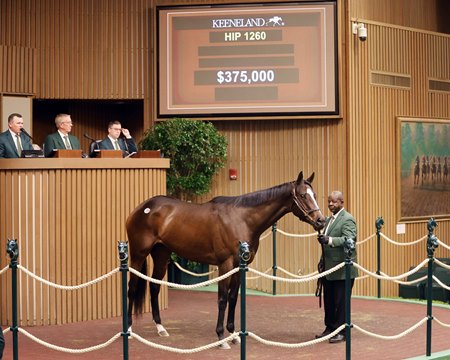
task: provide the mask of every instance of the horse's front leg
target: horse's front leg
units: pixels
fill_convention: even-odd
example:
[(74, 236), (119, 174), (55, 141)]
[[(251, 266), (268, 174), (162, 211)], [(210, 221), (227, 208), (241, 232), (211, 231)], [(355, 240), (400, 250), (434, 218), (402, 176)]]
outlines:
[[(239, 272), (232, 275), (229, 294), (228, 295), (228, 311), (227, 326), (227, 330), (232, 334), (235, 330), (235, 311), (237, 303), (240, 284), (240, 274)], [(240, 338), (236, 338), (231, 341), (235, 344), (240, 342)]]
[[(230, 280), (231, 279), (227, 278), (219, 282), (218, 291), (218, 318), (216, 328), (216, 332), (218, 336), (219, 340), (224, 339), (224, 322), (225, 312), (227, 305), (228, 293), (230, 284)], [(220, 349), (230, 349), (229, 343), (223, 343), (220, 347)]]

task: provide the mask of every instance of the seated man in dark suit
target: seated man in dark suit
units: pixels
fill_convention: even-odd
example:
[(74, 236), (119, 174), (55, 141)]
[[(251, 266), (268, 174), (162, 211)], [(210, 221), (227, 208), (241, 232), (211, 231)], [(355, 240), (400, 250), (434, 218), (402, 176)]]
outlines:
[(31, 150), (33, 149), (30, 138), (26, 135), (22, 135), (23, 121), (22, 115), (17, 113), (9, 114), (8, 121), (8, 125), (9, 129), (4, 132), (0, 134), (0, 158), (17, 158), (21, 157), (22, 150)]
[[(133, 138), (132, 138), (128, 129), (122, 128), (120, 121), (113, 121), (108, 124), (108, 136), (100, 142), (98, 146), (100, 150), (122, 150), (124, 157), (134, 152), (138, 151), (136, 143)], [(120, 138), (121, 132), (125, 137), (126, 139)]]
[(57, 129), (56, 133), (49, 134), (46, 138), (44, 142), (44, 151), (45, 157), (49, 157), (53, 156), (53, 149), (69, 149), (80, 150), (81, 146), (78, 138), (70, 134), (73, 124), (70, 115), (64, 114), (60, 114), (55, 117), (55, 122)]

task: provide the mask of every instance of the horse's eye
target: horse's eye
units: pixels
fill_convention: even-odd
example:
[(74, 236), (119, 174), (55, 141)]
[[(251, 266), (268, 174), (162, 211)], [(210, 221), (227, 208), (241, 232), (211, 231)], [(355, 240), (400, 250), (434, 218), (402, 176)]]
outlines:
[(300, 194), (301, 198), (305, 199), (306, 197), (306, 193), (302, 193), (304, 194)]

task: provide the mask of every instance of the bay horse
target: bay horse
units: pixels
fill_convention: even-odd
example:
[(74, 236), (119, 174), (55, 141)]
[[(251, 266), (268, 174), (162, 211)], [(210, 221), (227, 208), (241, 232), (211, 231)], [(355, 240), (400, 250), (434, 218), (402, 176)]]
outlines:
[(415, 161), (414, 174), (414, 185), (417, 184), (419, 184), (420, 170), (420, 163), (418, 155)]
[[(250, 253), (249, 264), (253, 260), (258, 249), (261, 234), (283, 216), (291, 212), (302, 221), (312, 225), (317, 232), (324, 227), (325, 219), (316, 201), (316, 196), (311, 185), (314, 177), (314, 173), (307, 179), (303, 179), (303, 172), (300, 172), (296, 181), (285, 183), (271, 188), (233, 197), (220, 196), (202, 204), (195, 204), (164, 196), (156, 196), (145, 201), (138, 205), (129, 216), (126, 223), (130, 252), (130, 266), (146, 275), (147, 257), (150, 253), (153, 260), (153, 269), (152, 278), (161, 280), (166, 272), (169, 258), (172, 252), (192, 261), (218, 266), (220, 276), (239, 266), (239, 242), (248, 242)], [(240, 283), (240, 274), (237, 272), (218, 283), (218, 316), (216, 330), (219, 340), (224, 339), (224, 324), (225, 311), (228, 303), (227, 330), (232, 334), (235, 328), (234, 323), (235, 311)], [(131, 272), (128, 287), (128, 322), (131, 327), (133, 306), (137, 315), (142, 313), (147, 282)], [(161, 322), (158, 298), (161, 286), (150, 281), (150, 299), (153, 318), (160, 336), (169, 336)], [(224, 344), (221, 348), (229, 349), (229, 344)]]

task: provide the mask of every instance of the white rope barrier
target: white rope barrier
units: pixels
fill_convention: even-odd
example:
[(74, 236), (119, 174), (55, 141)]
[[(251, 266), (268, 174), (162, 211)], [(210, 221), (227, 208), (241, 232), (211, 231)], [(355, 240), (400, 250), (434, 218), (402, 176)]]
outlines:
[(306, 238), (309, 237), (316, 236), (318, 235), (317, 232), (306, 234), (294, 234), (285, 232), (280, 229), (277, 228), (276, 230), (282, 234), (287, 236), (294, 237)]
[(447, 249), (448, 250), (450, 250), (450, 246), (449, 246), (443, 242), (441, 240), (437, 239), (438, 245), (439, 245)]
[(438, 278), (434, 275), (432, 277), (436, 283), (440, 285), (443, 288), (447, 290), (450, 290), (450, 287), (445, 284)]
[(217, 266), (214, 270), (204, 273), (195, 273), (188, 270), (182, 267), (178, 262), (174, 261), (175, 266), (182, 271), (192, 276), (198, 277), (207, 276), (214, 273), (214, 272), (218, 271), (218, 270)]
[(20, 265), (16, 266), (24, 272), (29, 276), (47, 285), (58, 289), (65, 290), (76, 290), (81, 289), (94, 284), (103, 280), (111, 276), (120, 271), (119, 267), (113, 270), (108, 273), (88, 282), (79, 285), (71, 286), (61, 285), (51, 282), (36, 275), (24, 267)]
[(426, 322), (429, 318), (425, 317), (417, 323), (403, 332), (399, 334), (391, 336), (381, 335), (367, 331), (357, 325), (353, 324), (354, 328), (369, 336), (384, 340), (396, 340), (400, 338), (405, 336), (411, 332), (415, 330)]
[(321, 342), (329, 340), (329, 339), (337, 334), (342, 330), (345, 328), (345, 323), (338, 328), (334, 331), (328, 335), (321, 338), (308, 341), (300, 343), (287, 343), (277, 342), (266, 340), (251, 332), (248, 332), (249, 337), (250, 337), (259, 342), (265, 345), (274, 346), (293, 349), (294, 348), (302, 348), (307, 346), (314, 345)]
[(356, 242), (356, 245), (361, 245), (366, 242), (370, 240), (376, 236), (376, 233), (375, 233), (371, 235), (365, 239)]
[(442, 322), (435, 317), (433, 317), (434, 322), (435, 321), (440, 325), (447, 328), (450, 328), (450, 324), (447, 324)]
[(138, 271), (131, 267), (130, 266), (129, 271), (139, 277), (147, 281), (155, 283), (161, 285), (166, 285), (174, 288), (185, 289), (192, 289), (206, 286), (220, 281), (224, 279), (229, 276), (230, 276), (239, 271), (239, 267), (234, 268), (225, 274), (214, 279), (190, 285), (180, 284), (158, 280), (148, 276), (144, 275)]
[(395, 245), (402, 246), (408, 246), (416, 244), (426, 239), (427, 239), (428, 235), (423, 236), (423, 237), (411, 242), (409, 242), (403, 243), (392, 240), (382, 233), (380, 232), (381, 237), (382, 237), (389, 242)]
[(448, 270), (450, 270), (450, 265), (448, 265), (439, 260), (435, 258), (434, 262), (438, 265)]
[(260, 276), (273, 280), (277, 280), (283, 282), (293, 283), (297, 283), (315, 280), (324, 276), (328, 275), (337, 270), (345, 266), (345, 262), (343, 262), (328, 270), (309, 277), (298, 279), (294, 279), (282, 278), (275, 276), (265, 274), (257, 270), (248, 267), (248, 271), (252, 272), (259, 275)]
[(260, 241), (269, 236), (272, 232), (270, 229), (266, 234), (262, 234), (259, 239)]
[(0, 271), (0, 275), (1, 275), (9, 269), (9, 265), (6, 266), (2, 269)]
[(20, 333), (24, 334), (25, 336), (39, 344), (46, 347), (57, 351), (69, 353), (74, 354), (80, 354), (90, 352), (101, 349), (108, 346), (121, 337), (121, 333), (118, 333), (105, 342), (101, 344), (81, 349), (76, 349), (63, 347), (51, 344), (40, 339), (30, 333), (24, 329), (19, 327), (18, 329)]
[(281, 267), (277, 267), (277, 269), (289, 276), (300, 279), (307, 278), (314, 275), (318, 274), (318, 271), (316, 271), (310, 274), (304, 275), (297, 275), (290, 272)]
[(200, 347), (189, 349), (184, 349), (176, 348), (158, 344), (147, 340), (143, 338), (139, 335), (131, 331), (131, 338), (135, 339), (144, 344), (153, 348), (166, 351), (182, 354), (191, 354), (196, 353), (213, 348), (217, 347), (223, 344), (233, 340), (239, 337), (239, 333), (235, 332), (226, 338)]
[(1, 332), (4, 334), (5, 334), (10, 331), (10, 328), (6, 328)]
[[(255, 280), (260, 278), (262, 276), (253, 276), (255, 277), (246, 276), (246, 280)], [(264, 270), (264, 274), (268, 274), (267, 273), (272, 270), (272, 267), (269, 267), (265, 272)]]
[(378, 279), (391, 280), (398, 280), (406, 277), (416, 272), (426, 264), (427, 264), (429, 260), (425, 259), (421, 263), (411, 270), (403, 274), (402, 274), (395, 276), (382, 276), (375, 273), (371, 272), (363, 267), (357, 263), (353, 263), (353, 267), (354, 266), (365, 273), (369, 275)]
[[(408, 285), (412, 285), (420, 282), (427, 279), (427, 275), (425, 275), (417, 279), (408, 281), (393, 280), (393, 282), (398, 283), (396, 284)], [(389, 276), (382, 272), (380, 272), (380, 274), (386, 277), (388, 277)]]

